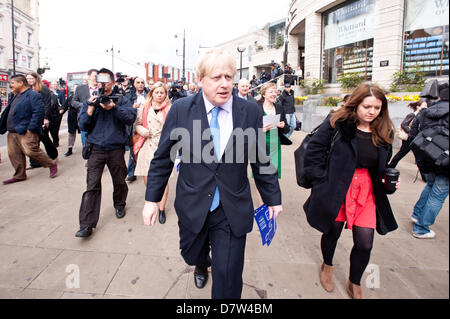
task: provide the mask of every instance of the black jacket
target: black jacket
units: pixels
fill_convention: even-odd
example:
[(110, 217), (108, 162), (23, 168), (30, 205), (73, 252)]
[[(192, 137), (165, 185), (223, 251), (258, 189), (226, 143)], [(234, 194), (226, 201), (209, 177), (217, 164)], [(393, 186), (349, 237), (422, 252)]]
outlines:
[(294, 91), (292, 90), (291, 89), (289, 93), (284, 90), (283, 91), (281, 95), (280, 94), (279, 100), (281, 104), (283, 107), (285, 114), (294, 114), (296, 110), (295, 109), (295, 102)]
[[(357, 150), (356, 125), (352, 120), (336, 123), (338, 134), (331, 152), (327, 172), (327, 158), (326, 154), (336, 130), (331, 127), (328, 117), (313, 137), (308, 145), (304, 161), (305, 176), (313, 183), (311, 194), (304, 207), (308, 222), (311, 226), (324, 233), (328, 233), (332, 224), (336, 219), (350, 186), (357, 164)], [(386, 167), (392, 155), (392, 146), (378, 147), (378, 169), (370, 171), (373, 186), (377, 215), (377, 232), (383, 235), (398, 228), (382, 181)]]
[[(136, 103), (137, 99), (137, 92), (135, 88), (133, 88), (125, 95), (130, 101), (132, 106), (133, 105)], [(149, 90), (148, 88), (144, 88), (144, 93), (147, 97), (148, 92), (149, 94)]]
[[(422, 110), (416, 117), (416, 120), (414, 121), (409, 134), (408, 142), (412, 145), (411, 143), (414, 139), (419, 133), (423, 129), (437, 124), (441, 118), (444, 122), (442, 123), (448, 132), (449, 126), (449, 101), (440, 101), (426, 109)], [(433, 161), (427, 158), (423, 153), (419, 152), (414, 152), (416, 163), (418, 167), (422, 174), (433, 173), (440, 175), (450, 177), (448, 166), (444, 168), (434, 165)]]
[[(275, 108), (275, 113), (276, 115), (280, 114), (280, 122), (284, 122), (285, 124), (284, 128), (278, 128), (278, 136), (280, 137), (280, 141), (282, 145), (290, 145), (293, 143), (284, 135), (288, 133), (290, 129), (289, 124), (288, 124), (286, 119), (286, 115), (283, 108), (279, 102), (275, 102), (274, 104)], [(258, 103), (258, 104), (261, 108), (264, 115), (263, 101), (261, 99)]]

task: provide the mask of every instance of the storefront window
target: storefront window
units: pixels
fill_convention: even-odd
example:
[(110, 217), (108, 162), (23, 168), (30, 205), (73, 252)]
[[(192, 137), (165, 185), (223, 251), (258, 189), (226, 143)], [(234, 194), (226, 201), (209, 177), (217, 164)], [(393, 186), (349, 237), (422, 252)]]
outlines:
[(404, 56), (404, 67), (407, 71), (416, 69), (423, 72), (428, 76), (441, 76), (449, 74), (449, 24), (448, 20), (449, 8), (449, 2), (436, 0), (407, 0), (406, 4), (405, 27)]
[(331, 10), (327, 12), (323, 15), (323, 49), (322, 76), (325, 81), (331, 83), (336, 82), (342, 75), (349, 74), (356, 74), (368, 80), (372, 79), (373, 51), (374, 23), (375, 0), (359, 0)]

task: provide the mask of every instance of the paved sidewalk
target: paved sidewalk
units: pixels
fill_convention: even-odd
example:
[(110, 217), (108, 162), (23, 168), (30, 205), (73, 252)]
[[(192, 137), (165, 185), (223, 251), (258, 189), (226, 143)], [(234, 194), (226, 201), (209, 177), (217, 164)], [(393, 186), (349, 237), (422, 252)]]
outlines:
[[(27, 171), (28, 181), (8, 186), (0, 185), (0, 298), (141, 298), (210, 299), (211, 280), (203, 291), (194, 287), (193, 268), (186, 265), (179, 254), (177, 218), (173, 206), (176, 177), (171, 178), (167, 212), (167, 223), (150, 228), (143, 226), (141, 215), (144, 199), (144, 187), (142, 179), (130, 184), (127, 205), (127, 216), (121, 220), (116, 219), (112, 203), (112, 182), (106, 168), (103, 180), (103, 194), (100, 221), (92, 236), (85, 241), (74, 237), (78, 227), (78, 212), (82, 194), (85, 189), (86, 170), (81, 154), (80, 139), (78, 135), (75, 154), (68, 158), (60, 157), (58, 178), (50, 180), (48, 168)], [(283, 147), (282, 186), (284, 214), (279, 218), (277, 234), (270, 248), (262, 247), (257, 227), (248, 235), (244, 276), (243, 298), (295, 299), (312, 299), (321, 298), (346, 299), (345, 284), (348, 276), (350, 252), (353, 244), (350, 230), (344, 230), (335, 255), (335, 292), (326, 293), (319, 284), (318, 271), (321, 263), (320, 242), (321, 234), (307, 224), (302, 207), (310, 192), (296, 186), (293, 153), (305, 134), (296, 132), (293, 136), (294, 146)], [(370, 299), (385, 298), (449, 298), (449, 207), (448, 198), (434, 226), (437, 237), (431, 240), (419, 240), (411, 236), (412, 224), (409, 217), (424, 185), (420, 180), (413, 184), (417, 170), (411, 153), (398, 164), (402, 175), (402, 188), (390, 198), (399, 226), (398, 230), (386, 236), (376, 235), (371, 261), (373, 271), (364, 275), (362, 282), (364, 295)], [(0, 168), (0, 181), (11, 178), (13, 171), (4, 148)], [(368, 289), (365, 282), (378, 277), (379, 288)], [(67, 137), (63, 134), (59, 151), (64, 155)], [(79, 289), (74, 279), (79, 272)], [(251, 180), (253, 195), (256, 188)]]

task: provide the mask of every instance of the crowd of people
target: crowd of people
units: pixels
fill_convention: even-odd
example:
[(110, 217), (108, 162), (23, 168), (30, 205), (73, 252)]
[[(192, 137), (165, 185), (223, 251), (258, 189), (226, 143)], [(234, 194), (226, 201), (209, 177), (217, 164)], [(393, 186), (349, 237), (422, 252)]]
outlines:
[[(140, 77), (132, 78), (118, 76), (107, 69), (89, 70), (87, 82), (71, 89), (67, 98), (54, 81), (46, 87), (37, 73), (13, 76), (10, 83), (12, 94), (0, 120), (0, 134), (8, 133), (8, 152), (15, 174), (3, 184), (8, 185), (26, 180), (26, 156), (39, 165), (50, 169), (50, 178), (56, 177), (61, 116), (68, 111), (68, 146), (65, 156), (72, 156), (77, 133), (81, 133), (83, 158), (87, 160), (87, 181), (79, 211), (79, 229), (75, 236), (81, 238), (90, 237), (99, 222), (102, 190), (101, 179), (106, 164), (112, 177), (115, 214), (118, 219), (126, 217), (127, 183), (142, 177), (145, 188), (145, 203), (142, 213), (144, 225), (165, 224), (169, 180), (175, 168), (179, 171), (174, 207), (178, 217), (181, 254), (187, 264), (195, 266), (194, 279), (196, 287), (203, 288), (208, 280), (208, 267), (212, 268), (212, 298), (241, 298), (246, 236), (253, 228), (253, 206), (247, 169), (250, 164), (259, 202), (266, 205), (271, 219), (283, 213), (280, 185), (282, 145), (292, 145), (291, 136), (298, 126), (295, 111), (292, 70), (275, 65), (273, 75), (263, 70), (260, 81), (243, 79), (234, 88), (235, 60), (227, 52), (212, 50), (203, 55), (198, 65), (199, 87), (181, 82), (170, 84), (148, 81)], [(311, 194), (304, 206), (308, 224), (323, 233), (320, 244), (323, 260), (319, 273), (320, 282), (327, 292), (334, 291), (333, 259), (338, 241), (345, 226), (352, 231), (354, 243), (350, 256), (350, 271), (346, 289), (351, 298), (363, 298), (360, 281), (369, 262), (376, 231), (384, 235), (398, 228), (388, 196), (401, 186), (397, 179), (393, 190), (386, 186), (386, 169), (394, 169), (411, 147), (424, 180), (427, 184), (411, 216), (414, 223), (413, 236), (417, 238), (432, 238), (436, 235), (430, 230), (448, 194), (448, 83), (439, 84), (437, 102), (429, 99), (410, 105), (413, 111), (401, 125), (407, 135), (398, 154), (391, 160), (395, 129), (389, 115), (385, 92), (376, 85), (363, 83), (345, 98), (344, 104), (330, 113), (309, 141), (304, 160), (305, 177), (312, 183)], [(418, 147), (412, 147), (427, 129), (438, 126), (447, 129), (447, 161), (434, 161)], [(263, 133), (264, 139), (240, 143), (234, 132), (238, 129)], [(282, 92), (272, 79), (285, 74)], [(257, 100), (251, 90), (260, 85), (260, 96)], [(241, 159), (228, 153), (238, 154), (242, 147), (244, 155)], [(196, 124), (200, 123), (200, 134), (196, 134)], [(128, 149), (130, 153), (126, 164), (125, 154)], [(40, 141), (45, 146), (46, 154), (40, 147)], [(200, 142), (200, 154), (195, 153)], [(256, 149), (257, 157), (250, 156)], [(205, 160), (211, 154), (213, 161)], [(188, 139), (182, 132), (189, 132)]]

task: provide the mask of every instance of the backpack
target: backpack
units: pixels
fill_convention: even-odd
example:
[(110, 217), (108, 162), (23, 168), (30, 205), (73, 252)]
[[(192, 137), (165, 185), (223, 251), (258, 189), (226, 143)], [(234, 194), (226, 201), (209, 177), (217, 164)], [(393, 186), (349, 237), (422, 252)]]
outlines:
[(421, 130), (411, 143), (411, 148), (415, 154), (420, 153), (424, 155), (428, 159), (437, 167), (442, 168), (449, 166), (449, 135), (448, 118), (445, 122), (445, 118), (441, 118), (436, 124), (436, 122), (432, 125), (428, 125)]
[[(295, 167), (297, 183), (299, 186), (308, 189), (312, 189), (312, 182), (306, 178), (305, 174), (304, 165), (304, 161), (306, 152), (310, 141), (315, 134), (319, 129), (322, 124), (321, 124), (305, 137), (301, 144), (294, 153), (295, 161)], [(339, 132), (336, 128), (333, 134), (333, 139), (332, 139), (330, 148), (327, 153), (327, 164), (333, 147), (337, 139), (337, 137)]]

